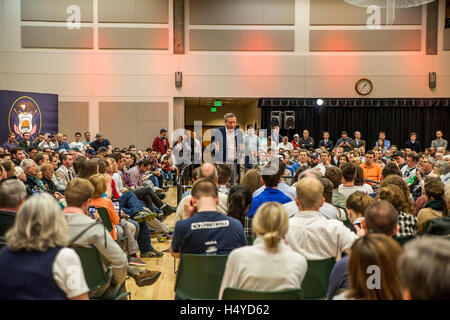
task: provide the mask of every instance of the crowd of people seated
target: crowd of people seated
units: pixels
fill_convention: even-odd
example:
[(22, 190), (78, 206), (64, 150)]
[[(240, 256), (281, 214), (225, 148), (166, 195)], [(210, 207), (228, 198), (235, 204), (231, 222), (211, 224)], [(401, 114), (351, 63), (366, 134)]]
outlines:
[[(332, 259), (336, 262), (329, 276), (327, 299), (450, 299), (450, 221), (448, 216), (450, 205), (450, 155), (440, 129), (431, 145), (423, 150), (412, 132), (410, 140), (399, 148), (387, 139), (383, 131), (372, 147), (356, 131), (354, 140), (344, 131), (335, 144), (327, 131), (318, 145), (305, 129), (302, 136), (281, 137), (276, 126), (268, 138), (249, 130), (243, 138), (242, 178), (232, 184), (232, 166), (224, 163), (205, 163), (193, 167), (190, 173), (193, 189), (185, 190), (176, 208), (163, 202), (168, 187), (174, 185), (182, 167), (177, 158), (186, 144), (190, 146), (191, 160), (201, 158), (201, 144), (193, 134), (179, 138), (172, 150), (164, 128), (145, 152), (132, 145), (124, 149), (115, 148), (99, 133), (92, 142), (88, 131), (83, 142), (80, 133), (75, 133), (75, 142), (69, 143), (64, 135), (40, 134), (34, 143), (24, 136), (19, 145), (12, 134), (0, 150), (0, 211), (17, 214), (14, 225), (1, 240), (7, 245), (0, 251), (0, 299), (63, 299), (110, 298), (125, 290), (124, 282), (127, 275), (133, 277), (138, 285), (152, 285), (162, 273), (138, 268), (147, 265), (142, 258), (157, 258), (163, 255), (151, 246), (152, 234), (161, 242), (170, 241), (169, 252), (175, 259), (187, 253), (212, 255), (229, 254), (218, 297), (228, 288), (262, 291), (301, 289), (311, 261)], [(83, 278), (75, 289), (67, 287), (68, 263), (82, 274), (80, 260), (71, 247), (94, 246), (103, 258), (109, 284), (90, 292)], [(375, 266), (381, 270), (373, 288), (368, 285), (368, 269)], [(175, 212), (175, 228), (169, 228), (162, 220)], [(28, 264), (41, 262), (39, 278), (30, 270)], [(114, 228), (106, 231), (104, 217), (100, 217), (103, 208)], [(23, 281), (37, 281), (38, 287), (28, 288)], [(21, 270), (11, 277), (11, 267)]]
[[(172, 175), (169, 179), (158, 179), (164, 171), (177, 171), (168, 144), (161, 160), (161, 154), (150, 148), (145, 152), (137, 152), (134, 146), (113, 152), (111, 144), (99, 133), (94, 141), (90, 141), (90, 135), (87, 131), (83, 142), (80, 133), (75, 133), (75, 141), (69, 144), (65, 135), (39, 134), (35, 142), (29, 142), (29, 135), (25, 134), (19, 146), (12, 133), (0, 151), (0, 212), (17, 215), (14, 226), (5, 234), (0, 235), (0, 243), (7, 246), (3, 249), (2, 268), (17, 268), (14, 264), (8, 264), (9, 259), (14, 259), (18, 264), (43, 261), (44, 266), (35, 277), (43, 276), (50, 282), (47, 287), (29, 291), (20, 273), (16, 277), (10, 277), (0, 284), (3, 299), (31, 299), (35, 298), (54, 299), (65, 298), (74, 299), (95, 298), (108, 299), (113, 298), (125, 290), (124, 286), (126, 275), (135, 279), (138, 286), (152, 285), (159, 278), (160, 272), (136, 268), (148, 265), (142, 258), (159, 258), (164, 254), (156, 251), (151, 244), (152, 235), (160, 242), (167, 242), (172, 238), (173, 230), (163, 223), (164, 219), (177, 209), (164, 202), (165, 193), (174, 180)], [(106, 285), (88, 293), (79, 258), (70, 247), (91, 246), (97, 249), (102, 257), (106, 272)], [(67, 280), (73, 271), (72, 266), (80, 272), (80, 281), (77, 291), (67, 287)], [(100, 217), (99, 210), (106, 210), (107, 217)], [(113, 229), (105, 231), (109, 222)], [(30, 266), (23, 266), (25, 274)], [(55, 214), (66, 219), (55, 219)]]

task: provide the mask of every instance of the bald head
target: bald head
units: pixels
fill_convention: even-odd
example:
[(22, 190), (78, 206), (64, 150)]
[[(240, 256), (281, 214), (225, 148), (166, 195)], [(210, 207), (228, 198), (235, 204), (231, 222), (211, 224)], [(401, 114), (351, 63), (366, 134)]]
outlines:
[(199, 169), (198, 176), (199, 179), (204, 178), (209, 178), (216, 182), (217, 183), (218, 178), (217, 171), (216, 167), (212, 164), (210, 163), (206, 163), (202, 165), (201, 165)]
[(296, 201), (300, 211), (318, 211), (322, 205), (324, 201), (323, 194), (324, 188), (320, 180), (316, 178), (310, 177), (305, 177), (296, 183), (296, 190), (297, 196)]
[(369, 233), (380, 233), (384, 234), (388, 236), (392, 236), (396, 230), (398, 218), (398, 213), (394, 206), (390, 202), (383, 200), (377, 201), (368, 207), (365, 213), (365, 227)]

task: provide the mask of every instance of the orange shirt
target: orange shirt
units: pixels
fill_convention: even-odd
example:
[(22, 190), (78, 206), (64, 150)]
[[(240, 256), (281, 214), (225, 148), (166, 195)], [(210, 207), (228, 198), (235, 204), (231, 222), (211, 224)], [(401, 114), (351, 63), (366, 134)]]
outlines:
[(117, 241), (117, 236), (115, 227), (114, 226), (118, 224), (120, 222), (120, 218), (115, 209), (113, 204), (111, 200), (105, 197), (102, 198), (90, 199), (90, 205), (92, 206), (99, 207), (103, 207), (107, 209), (112, 226), (113, 224), (113, 229), (110, 233), (113, 239)]
[[(363, 163), (361, 166), (364, 172), (364, 178), (367, 179), (374, 180), (379, 182), (381, 179), (381, 174), (382, 170), (380, 166), (374, 163), (373, 163), (371, 167), (367, 167), (366, 163)], [(371, 185), (373, 185), (373, 183), (368, 183)]]

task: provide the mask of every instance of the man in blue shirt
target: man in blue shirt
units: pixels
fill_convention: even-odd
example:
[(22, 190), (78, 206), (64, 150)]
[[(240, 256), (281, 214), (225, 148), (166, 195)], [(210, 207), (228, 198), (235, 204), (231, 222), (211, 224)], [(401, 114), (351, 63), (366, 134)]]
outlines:
[(97, 133), (95, 137), (96, 140), (90, 143), (89, 145), (96, 151), (101, 147), (105, 147), (109, 149), (110, 150), (112, 150), (112, 147), (108, 139), (104, 139), (102, 134), (101, 133)]
[(191, 198), (184, 204), (184, 216), (189, 218), (177, 222), (175, 228), (171, 245), (169, 248), (171, 255), (175, 258), (179, 258), (181, 254), (189, 253), (194, 254), (228, 254), (235, 249), (247, 245), (247, 241), (242, 224), (236, 219), (219, 213), (216, 208), (219, 202), (218, 189), (215, 182), (209, 178), (200, 178), (194, 185), (192, 189)]
[(247, 216), (252, 219), (257, 210), (263, 203), (268, 202), (278, 202), (282, 204), (292, 201), (293, 200), (278, 189), (278, 185), (281, 181), (282, 173), (284, 173), (286, 166), (284, 162), (278, 159), (278, 167), (275, 167), (277, 163), (271, 162), (266, 165), (262, 170), (262, 178), (264, 185), (265, 189), (258, 195), (253, 197), (250, 213)]
[[(383, 140), (384, 143), (384, 147), (388, 149), (389, 149), (391, 144), (389, 140), (386, 139), (386, 133), (384, 132), (379, 132), (379, 139)], [(378, 141), (376, 141), (375, 144), (375, 146), (378, 146)]]
[(68, 143), (63, 140), (63, 135), (60, 133), (59, 133), (55, 136), (58, 143), (58, 147), (54, 150), (57, 152), (59, 152), (63, 149), (68, 152), (68, 151), (72, 150), (71, 149)]

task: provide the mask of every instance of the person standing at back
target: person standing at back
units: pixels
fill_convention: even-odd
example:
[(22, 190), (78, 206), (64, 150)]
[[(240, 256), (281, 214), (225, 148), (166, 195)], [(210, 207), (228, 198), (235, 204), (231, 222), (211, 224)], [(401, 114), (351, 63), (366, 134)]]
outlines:
[(445, 151), (446, 149), (447, 151), (448, 144), (447, 140), (443, 139), (443, 134), (441, 130), (437, 130), (436, 133), (436, 139), (432, 141), (431, 146), (433, 146), (436, 150), (440, 147), (443, 147)]
[(167, 134), (167, 130), (163, 128), (163, 129), (160, 130), (160, 135), (155, 138), (152, 145), (153, 150), (157, 152), (161, 152), (161, 154), (166, 154), (168, 148), (170, 148), (170, 144), (166, 136)]

